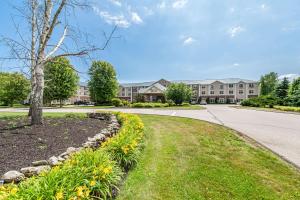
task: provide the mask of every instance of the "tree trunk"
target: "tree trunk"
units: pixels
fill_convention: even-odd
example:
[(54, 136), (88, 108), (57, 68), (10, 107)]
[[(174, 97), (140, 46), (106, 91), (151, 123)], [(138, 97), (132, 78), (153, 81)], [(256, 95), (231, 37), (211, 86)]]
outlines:
[(62, 108), (62, 100), (60, 98), (59, 102), (60, 100), (60, 108)]
[(42, 124), (43, 120), (43, 114), (42, 110), (43, 104), (43, 99), (44, 79), (44, 72), (43, 68), (44, 68), (43, 64), (37, 64), (35, 67), (33, 79), (36, 79), (31, 82), (33, 82), (32, 87), (32, 91), (33, 91), (31, 99), (31, 124), (34, 125), (38, 125)]

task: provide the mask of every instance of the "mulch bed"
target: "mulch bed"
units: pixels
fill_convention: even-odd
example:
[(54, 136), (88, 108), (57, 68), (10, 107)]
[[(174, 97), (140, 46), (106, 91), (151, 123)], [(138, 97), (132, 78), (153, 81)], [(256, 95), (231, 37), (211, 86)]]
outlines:
[(31, 162), (39, 160), (46, 160), (52, 156), (57, 156), (62, 153), (65, 152), (68, 147), (79, 147), (86, 141), (88, 137), (92, 137), (98, 133), (108, 125), (108, 122), (104, 120), (93, 119), (89, 118), (48, 118), (44, 120), (44, 124), (39, 126), (29, 126), (29, 120), (25, 117), (20, 119), (0, 120), (0, 176), (10, 170), (20, 170), (20, 168), (31, 166)]

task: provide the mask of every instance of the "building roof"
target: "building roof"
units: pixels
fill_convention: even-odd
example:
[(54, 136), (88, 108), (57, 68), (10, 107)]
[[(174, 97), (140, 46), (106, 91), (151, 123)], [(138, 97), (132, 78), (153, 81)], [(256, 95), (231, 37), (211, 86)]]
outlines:
[(160, 93), (165, 91), (166, 89), (166, 87), (165, 87), (159, 83), (156, 83), (146, 88), (144, 88), (139, 91), (139, 93), (153, 93), (152, 88), (155, 87), (160, 91), (157, 92), (161, 92)]
[[(235, 78), (229, 78), (225, 79), (216, 79), (198, 80), (180, 80), (170, 81), (173, 83), (178, 83), (193, 84), (200, 84), (202, 85), (211, 84), (217, 81), (226, 84), (232, 84), (241, 82), (248, 83), (256, 83), (257, 81), (245, 79)], [(148, 87), (156, 83), (158, 81), (149, 81), (151, 82), (133, 83), (126, 83), (122, 84), (121, 82), (120, 86), (125, 87), (140, 87), (145, 86), (143, 87)]]
[(89, 85), (85, 82), (79, 82), (79, 85), (83, 87), (87, 87)]
[(148, 82), (134, 83), (120, 83), (120, 86), (125, 87), (139, 87), (146, 86), (146, 87), (150, 86), (156, 82), (157, 81), (150, 81)]

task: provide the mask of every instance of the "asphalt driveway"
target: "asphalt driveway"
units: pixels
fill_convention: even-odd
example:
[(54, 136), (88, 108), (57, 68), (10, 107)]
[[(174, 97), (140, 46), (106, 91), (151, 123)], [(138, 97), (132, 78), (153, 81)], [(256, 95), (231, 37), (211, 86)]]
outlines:
[[(186, 117), (203, 120), (219, 124), (221, 124), (236, 130), (244, 134), (260, 143), (290, 162), (300, 167), (300, 115), (284, 113), (280, 113), (233, 108), (226, 105), (207, 105), (205, 110), (170, 110), (148, 109), (101, 109), (104, 110), (111, 110), (132, 113), (166, 115)], [(69, 108), (65, 109), (45, 109), (44, 112), (93, 112), (100, 109), (76, 109)], [(13, 112), (24, 111), (24, 109), (0, 109), (0, 111), (11, 111)]]

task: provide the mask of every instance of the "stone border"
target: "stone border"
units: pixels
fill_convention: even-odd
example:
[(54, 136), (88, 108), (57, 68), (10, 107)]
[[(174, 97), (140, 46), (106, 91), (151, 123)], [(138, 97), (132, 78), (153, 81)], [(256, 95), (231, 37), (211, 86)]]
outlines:
[(90, 118), (109, 121), (109, 125), (104, 129), (102, 129), (100, 133), (96, 134), (93, 138), (88, 137), (87, 141), (81, 145), (83, 146), (78, 148), (71, 147), (67, 148), (67, 150), (58, 156), (53, 156), (46, 160), (41, 160), (32, 162), (32, 166), (27, 167), (23, 168), (19, 171), (9, 171), (4, 174), (0, 179), (0, 186), (6, 183), (13, 183), (11, 182), (17, 183), (30, 177), (41, 174), (39, 173), (50, 171), (52, 167), (60, 165), (69, 158), (72, 154), (80, 151), (85, 148), (91, 148), (95, 149), (101, 146), (101, 143), (105, 142), (108, 138), (112, 137), (117, 133), (120, 128), (120, 125), (115, 115), (108, 113), (89, 113), (86, 115)]

